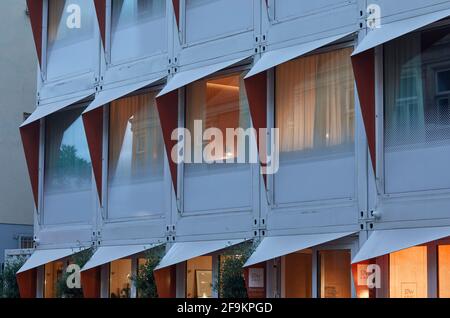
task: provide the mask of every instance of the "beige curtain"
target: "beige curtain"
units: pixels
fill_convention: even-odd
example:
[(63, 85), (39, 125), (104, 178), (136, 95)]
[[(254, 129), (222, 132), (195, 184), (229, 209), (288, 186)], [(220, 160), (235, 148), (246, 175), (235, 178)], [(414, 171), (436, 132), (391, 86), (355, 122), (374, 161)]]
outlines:
[(347, 48), (326, 53), (304, 57), (284, 64), (278, 67), (276, 73), (276, 125), (280, 130), (280, 151), (285, 152), (291, 152), (325, 148), (354, 141), (354, 82), (350, 58), (351, 48)]

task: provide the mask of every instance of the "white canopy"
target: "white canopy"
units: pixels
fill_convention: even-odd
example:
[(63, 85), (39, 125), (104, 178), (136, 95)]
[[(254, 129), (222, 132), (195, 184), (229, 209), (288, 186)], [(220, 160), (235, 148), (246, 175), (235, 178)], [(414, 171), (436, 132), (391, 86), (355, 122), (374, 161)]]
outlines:
[(325, 46), (337, 41), (341, 40), (350, 35), (352, 33), (346, 33), (321, 39), (309, 42), (303, 43), (298, 45), (280, 49), (275, 50), (264, 53), (260, 59), (256, 63), (250, 71), (245, 77), (248, 78), (284, 63), (294, 59), (318, 49)]
[(233, 246), (242, 243), (247, 240), (241, 239), (236, 240), (224, 240), (210, 241), (188, 242), (182, 242), (174, 244), (163, 258), (155, 270), (156, 270), (171, 266), (188, 260), (194, 258), (208, 254)]
[(381, 24), (380, 28), (370, 31), (358, 46), (352, 55), (356, 55), (380, 45), (388, 42), (409, 33), (424, 27), (450, 16), (450, 9), (446, 10), (435, 12), (389, 23)]
[(27, 271), (46, 264), (72, 255), (81, 252), (87, 248), (67, 248), (65, 249), (51, 249), (35, 250), (31, 256), (19, 270), (17, 274)]
[(227, 61), (214, 64), (189, 70), (182, 71), (176, 74), (167, 84), (162, 90), (159, 94), (158, 97), (165, 95), (182, 87), (189, 84), (227, 68), (239, 63), (249, 58), (251, 56), (247, 56), (235, 59)]
[(378, 230), (373, 232), (357, 254), (353, 259), (351, 263), (357, 263), (395, 252), (405, 249), (437, 240), (450, 236), (450, 227), (430, 227), (426, 228), (393, 229), (389, 230)]
[(310, 248), (319, 245), (345, 237), (353, 234), (356, 232), (346, 232), (342, 233), (335, 233), (313, 234), (266, 237), (261, 242), (255, 251), (247, 261), (243, 267), (247, 267), (273, 259), (279, 257)]
[(99, 247), (90, 260), (86, 263), (82, 269), (84, 271), (106, 264), (110, 262), (143, 252), (150, 249), (160, 245), (161, 244), (149, 244), (147, 245), (135, 245), (113, 246), (105, 246)]

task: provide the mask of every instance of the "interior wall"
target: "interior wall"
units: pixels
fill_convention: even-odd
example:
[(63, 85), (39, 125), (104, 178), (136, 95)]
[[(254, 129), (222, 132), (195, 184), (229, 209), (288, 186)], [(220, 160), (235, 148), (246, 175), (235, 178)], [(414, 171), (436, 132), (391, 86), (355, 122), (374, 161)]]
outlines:
[[(211, 273), (211, 277), (212, 279), (212, 256), (203, 256), (201, 257), (195, 258), (187, 261), (186, 278), (186, 298), (208, 298), (212, 297), (212, 285), (210, 289), (204, 285), (198, 288), (197, 281), (204, 281), (209, 279), (209, 273)], [(198, 289), (206, 291), (204, 294), (200, 295), (197, 292)], [(211, 279), (211, 285), (213, 283)]]

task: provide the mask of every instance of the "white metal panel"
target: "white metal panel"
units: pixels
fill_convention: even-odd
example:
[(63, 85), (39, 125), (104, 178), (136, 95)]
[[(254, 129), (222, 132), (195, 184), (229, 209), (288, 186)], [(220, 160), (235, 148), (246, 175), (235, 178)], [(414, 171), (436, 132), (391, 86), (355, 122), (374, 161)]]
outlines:
[(51, 114), (61, 110), (73, 104), (75, 104), (85, 99), (94, 93), (92, 91), (80, 96), (74, 97), (63, 101), (59, 101), (41, 105), (36, 108), (36, 109), (27, 119), (20, 127), (24, 127)]
[(240, 58), (234, 59), (219, 63), (181, 72), (175, 75), (168, 83), (159, 94), (158, 97), (162, 96), (189, 84), (222, 70), (232, 66), (249, 58), (249, 56), (245, 56)]
[(335, 7), (345, 6), (355, 2), (355, 0), (325, 0), (305, 1), (301, 1), (301, 3), (297, 0), (274, 0), (274, 7), (275, 19), (278, 21), (305, 15), (312, 14), (324, 9), (337, 8)]
[(86, 263), (82, 269), (84, 271), (103, 265), (116, 260), (140, 253), (153, 248), (160, 244), (149, 244), (147, 245), (135, 245), (113, 246), (107, 246), (99, 247), (90, 260)]
[(431, 24), (447, 17), (450, 16), (450, 9), (441, 11), (435, 12), (407, 19), (384, 24), (379, 28), (369, 32), (353, 53), (353, 55), (356, 55), (397, 38)]
[(188, 260), (194, 258), (208, 254), (233, 246), (242, 243), (247, 240), (243, 239), (239, 239), (237, 240), (225, 240), (209, 241), (187, 242), (182, 242), (174, 244), (163, 258), (155, 270), (156, 270), (171, 266)]
[(260, 263), (279, 257), (326, 243), (354, 234), (354, 232), (345, 232), (341, 233), (333, 233), (311, 234), (288, 236), (267, 237), (263, 239), (255, 251), (247, 261), (244, 266), (245, 267), (251, 266)]
[(352, 261), (352, 263), (356, 263), (392, 253), (398, 251), (444, 238), (450, 236), (450, 227), (423, 227), (419, 228), (397, 229), (374, 231), (355, 257)]
[(56, 249), (40, 250), (36, 250), (19, 270), (17, 273), (19, 273), (27, 271), (43, 265), (72, 255), (82, 251), (87, 248), (67, 248), (65, 249)]
[(96, 95), (95, 100), (88, 106), (84, 112), (85, 113), (89, 112), (95, 109), (103, 106), (115, 100), (123, 97), (133, 92), (158, 82), (166, 77), (157, 77), (152, 79), (131, 84), (116, 88), (112, 88), (107, 90), (102, 91)]
[(306, 54), (337, 41), (342, 39), (350, 35), (351, 33), (342, 34), (304, 43), (297, 45), (271, 51), (263, 54), (261, 58), (253, 67), (247, 75), (246, 78), (248, 78), (262, 72), (279, 65)]
[(186, 0), (186, 42), (189, 44), (216, 38), (220, 36), (228, 36), (240, 32), (251, 31), (253, 28), (253, 0), (216, 0), (212, 1), (208, 0)]

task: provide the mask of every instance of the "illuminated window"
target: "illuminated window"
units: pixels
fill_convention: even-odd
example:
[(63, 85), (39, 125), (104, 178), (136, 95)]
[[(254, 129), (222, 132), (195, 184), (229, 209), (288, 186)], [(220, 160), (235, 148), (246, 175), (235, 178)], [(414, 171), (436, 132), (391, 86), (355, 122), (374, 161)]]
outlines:
[(427, 267), (427, 246), (419, 246), (393, 253), (389, 255), (389, 260), (390, 298), (427, 298), (428, 294)]
[(110, 298), (131, 298), (131, 277), (132, 263), (131, 259), (122, 259), (110, 263), (110, 288), (109, 292), (110, 294)]
[(439, 284), (438, 282), (439, 290), (439, 298), (450, 298), (450, 245), (440, 245), (438, 248), (438, 254)]
[(320, 298), (351, 298), (351, 252), (347, 250), (334, 250), (330, 251), (319, 251), (320, 273)]
[(53, 262), (46, 264), (44, 270), (45, 274), (44, 283), (44, 298), (57, 298), (57, 285), (58, 281), (62, 278), (63, 274), (64, 267), (64, 263), (60, 261), (56, 261), (58, 262)]
[(290, 254), (284, 257), (284, 275), (285, 297), (288, 298), (312, 298), (312, 255), (310, 251), (296, 253)]
[(213, 284), (212, 277), (212, 256), (202, 256), (187, 261), (186, 288), (186, 298), (212, 298), (212, 288)]
[[(234, 160), (241, 154), (245, 155), (245, 142), (234, 137), (234, 146), (230, 149), (231, 140), (225, 140), (227, 133), (227, 129), (233, 129), (241, 128), (245, 130), (250, 126), (250, 121), (248, 105), (242, 76), (236, 75), (232, 75), (208, 80), (204, 80), (196, 82), (188, 86), (187, 93), (186, 120), (186, 126), (192, 134), (192, 162), (194, 162), (194, 154), (196, 151), (202, 154), (208, 144), (213, 144), (209, 141), (199, 140), (194, 140), (194, 121), (202, 121), (203, 125), (201, 126), (202, 132), (210, 128), (217, 128), (222, 134), (224, 139), (223, 146), (211, 151), (206, 151), (206, 156), (205, 160), (209, 162), (222, 162), (226, 160)], [(193, 168), (188, 165), (187, 169)], [(197, 134), (201, 138), (202, 134)]]

